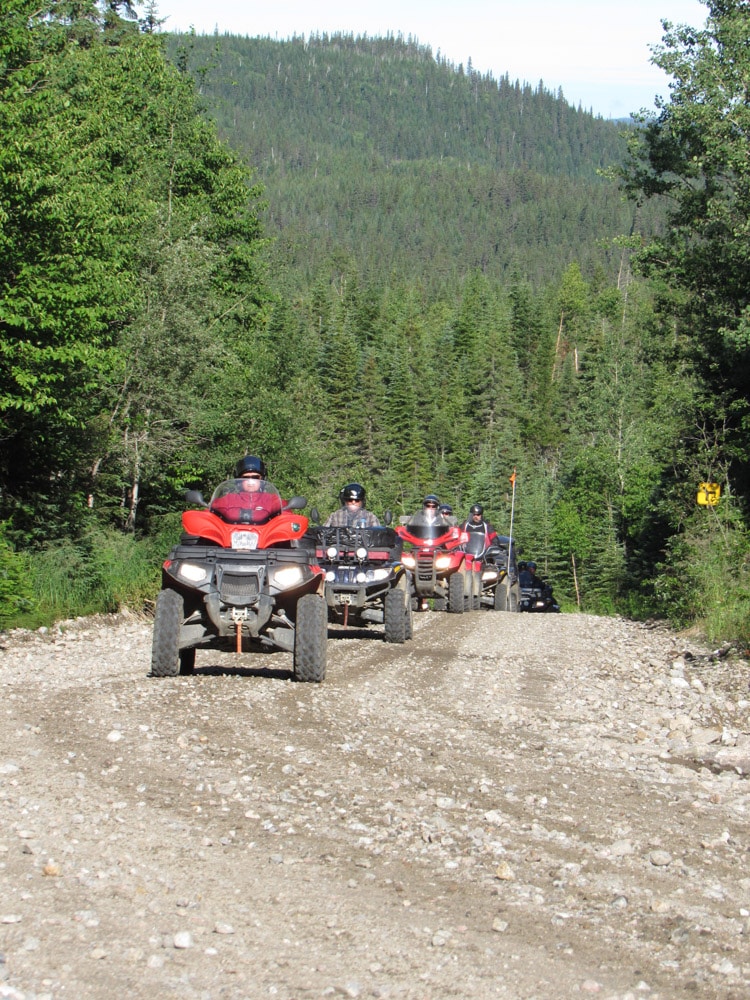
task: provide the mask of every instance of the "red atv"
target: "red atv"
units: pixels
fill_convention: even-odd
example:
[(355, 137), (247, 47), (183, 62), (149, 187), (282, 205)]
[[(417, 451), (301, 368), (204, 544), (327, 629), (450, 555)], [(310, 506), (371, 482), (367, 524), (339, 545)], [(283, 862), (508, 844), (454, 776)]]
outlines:
[(396, 531), (406, 545), (401, 558), (402, 564), (412, 572), (416, 609), (425, 609), (428, 598), (436, 598), (435, 609), (458, 613), (479, 609), (481, 597), (481, 579), (480, 564), (472, 555), (461, 548), (468, 540), (468, 534), (439, 514), (435, 518), (420, 511), (397, 527)]
[(207, 509), (186, 511), (181, 517), (185, 534), (163, 564), (161, 590), (156, 601), (152, 653), (152, 676), (171, 676), (193, 672), (197, 647), (241, 652), (245, 649), (278, 649), (293, 653), (293, 677), (300, 681), (322, 682), (326, 672), (327, 620), (323, 570), (317, 565), (314, 552), (299, 544), (308, 527), (308, 519), (296, 512), (307, 504), (302, 496), (283, 502), (274, 485), (262, 480), (258, 492), (249, 495), (246, 479), (225, 480), (215, 491), (209, 505), (198, 491), (187, 492), (186, 499)]
[(480, 606), (502, 611), (520, 611), (521, 592), (519, 586), (519, 576), (516, 558), (515, 541), (508, 536), (495, 535), (490, 542), (484, 533), (468, 532), (469, 540), (466, 546), (467, 550), (472, 553), (481, 570), (481, 597)]

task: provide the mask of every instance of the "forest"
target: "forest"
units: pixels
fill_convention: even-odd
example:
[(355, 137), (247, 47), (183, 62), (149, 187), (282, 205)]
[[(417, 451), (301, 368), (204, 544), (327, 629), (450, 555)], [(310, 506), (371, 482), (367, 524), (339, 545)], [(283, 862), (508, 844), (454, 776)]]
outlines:
[(409, 513), (432, 491), (462, 515), (478, 500), (499, 532), (512, 533), (554, 587), (564, 610), (654, 618), (701, 630), (712, 640), (748, 641), (748, 424), (750, 167), (747, 163), (750, 7), (746, 0), (709, 0), (704, 25), (665, 25), (653, 59), (671, 77), (670, 94), (652, 113), (622, 124), (604, 121), (538, 85), (477, 74), (401, 37), (322, 36), (285, 40), (166, 34), (155, 3), (6, 0), (0, 20), (0, 458), (0, 627), (34, 626), (75, 615), (150, 605), (157, 591), (161, 560), (177, 536), (185, 489), (211, 490), (247, 451), (263, 456), (282, 495), (303, 494), (322, 511), (333, 510), (342, 483), (361, 480), (375, 512)]

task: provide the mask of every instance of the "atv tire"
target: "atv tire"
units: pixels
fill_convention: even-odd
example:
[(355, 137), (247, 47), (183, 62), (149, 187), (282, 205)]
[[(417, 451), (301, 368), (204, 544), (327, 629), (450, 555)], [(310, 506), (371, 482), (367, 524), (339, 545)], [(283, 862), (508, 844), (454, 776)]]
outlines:
[(411, 602), (406, 602), (404, 591), (394, 588), (386, 593), (384, 604), (384, 641), (390, 643), (403, 643), (407, 637), (407, 615), (406, 604)]
[(492, 607), (496, 611), (508, 611), (508, 590), (504, 583), (498, 583), (494, 589), (494, 598)]
[(176, 591), (168, 588), (160, 591), (156, 601), (153, 635), (151, 669), (152, 676), (161, 677), (171, 677), (179, 675), (181, 665), (179, 645), (180, 631), (184, 617), (184, 606), (182, 596)]
[(180, 650), (179, 655), (179, 671), (180, 675), (190, 675), (194, 672), (196, 659), (196, 647), (189, 648)]
[(328, 608), (324, 599), (315, 594), (307, 594), (299, 599), (297, 606), (293, 660), (294, 681), (320, 683), (325, 679), (327, 658)]
[(413, 604), (412, 599), (406, 594), (406, 610), (405, 617), (406, 621), (405, 630), (405, 639), (408, 640), (413, 637)]
[(449, 576), (448, 613), (463, 613), (465, 606), (465, 572), (458, 571)]
[(471, 574), (472, 586), (472, 597), (471, 610), (481, 610), (482, 577), (480, 572), (474, 572)]

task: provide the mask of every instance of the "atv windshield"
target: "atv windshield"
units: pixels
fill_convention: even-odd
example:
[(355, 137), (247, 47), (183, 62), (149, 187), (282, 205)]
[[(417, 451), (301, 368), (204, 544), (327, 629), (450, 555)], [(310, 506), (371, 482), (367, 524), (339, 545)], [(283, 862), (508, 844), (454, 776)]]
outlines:
[(245, 478), (224, 481), (215, 489), (208, 509), (230, 524), (264, 524), (282, 511), (283, 502), (275, 486), (266, 480)]
[(435, 517), (426, 515), (423, 511), (417, 513), (408, 521), (406, 526), (409, 533), (419, 539), (427, 541), (436, 539), (441, 537), (451, 530), (452, 526), (444, 516), (439, 514)]
[(487, 547), (487, 537), (485, 531), (479, 532), (470, 531), (468, 534), (468, 540), (462, 548), (467, 552), (475, 556), (480, 557), (484, 555)]

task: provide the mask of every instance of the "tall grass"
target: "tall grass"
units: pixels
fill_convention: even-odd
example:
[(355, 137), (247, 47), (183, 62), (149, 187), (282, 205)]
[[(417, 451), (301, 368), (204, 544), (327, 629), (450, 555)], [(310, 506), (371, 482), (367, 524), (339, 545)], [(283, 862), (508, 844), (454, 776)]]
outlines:
[[(110, 528), (93, 526), (79, 540), (59, 542), (42, 550), (28, 553), (9, 553), (0, 546), (0, 628), (16, 627), (35, 628), (65, 619), (100, 613), (113, 613), (125, 607), (140, 611), (151, 607), (160, 587), (161, 564), (171, 546), (179, 537), (179, 518), (166, 518), (157, 533), (145, 539), (138, 539)], [(6, 570), (6, 580), (10, 580), (8, 565), (14, 566), (16, 581), (23, 565), (24, 600), (12, 600), (13, 585), (2, 587), (4, 565)]]

